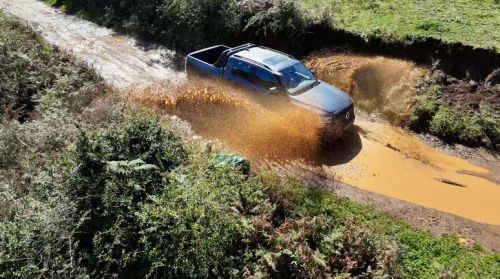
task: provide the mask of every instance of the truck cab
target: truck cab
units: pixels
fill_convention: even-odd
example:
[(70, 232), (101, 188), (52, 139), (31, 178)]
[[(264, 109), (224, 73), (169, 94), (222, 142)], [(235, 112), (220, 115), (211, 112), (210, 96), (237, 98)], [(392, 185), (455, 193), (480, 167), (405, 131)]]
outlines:
[(233, 48), (219, 45), (192, 53), (186, 58), (186, 69), (188, 77), (198, 76), (223, 79), (245, 87), (257, 94), (274, 94), (289, 98), (290, 103), (307, 109), (319, 114), (323, 123), (336, 128), (346, 129), (353, 125), (355, 117), (353, 103), (349, 95), (338, 89), (324, 82), (317, 79), (314, 73), (298, 60), (287, 54), (265, 47), (248, 44)]

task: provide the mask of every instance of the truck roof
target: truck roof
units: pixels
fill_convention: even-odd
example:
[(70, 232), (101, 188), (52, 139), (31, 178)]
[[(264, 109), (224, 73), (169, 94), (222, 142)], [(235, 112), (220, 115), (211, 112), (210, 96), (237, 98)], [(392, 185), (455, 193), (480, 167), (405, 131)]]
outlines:
[(246, 48), (234, 54), (235, 57), (239, 57), (259, 63), (267, 66), (273, 70), (278, 71), (298, 62), (299, 61), (291, 56), (281, 52), (271, 49), (265, 47), (255, 46), (254, 47)]

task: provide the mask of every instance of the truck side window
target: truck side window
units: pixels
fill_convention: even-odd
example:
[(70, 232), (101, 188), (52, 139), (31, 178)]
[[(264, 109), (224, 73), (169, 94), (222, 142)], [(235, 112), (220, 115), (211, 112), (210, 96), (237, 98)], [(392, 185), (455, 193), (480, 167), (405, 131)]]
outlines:
[(233, 64), (231, 72), (232, 74), (233, 75), (249, 81), (253, 80), (252, 79), (252, 66), (244, 62), (236, 60)]
[(277, 83), (275, 78), (272, 74), (272, 73), (268, 71), (263, 69), (257, 68), (255, 73), (256, 77), (256, 79), (255, 83), (259, 86), (266, 89), (270, 89), (277, 86), (276, 85)]

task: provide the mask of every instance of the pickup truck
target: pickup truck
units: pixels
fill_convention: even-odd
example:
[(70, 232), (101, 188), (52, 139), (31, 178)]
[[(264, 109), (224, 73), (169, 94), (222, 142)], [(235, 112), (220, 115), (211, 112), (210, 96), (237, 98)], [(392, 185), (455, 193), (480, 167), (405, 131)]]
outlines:
[(332, 127), (335, 131), (348, 129), (353, 123), (355, 118), (353, 102), (349, 95), (338, 89), (324, 82), (317, 79), (314, 73), (298, 60), (287, 54), (265, 47), (247, 44), (232, 48), (223, 45), (219, 45), (200, 50), (187, 55), (185, 65), (188, 78), (195, 76), (200, 77), (224, 79), (245, 87), (258, 94), (272, 94), (282, 96), (288, 99), (292, 104), (300, 106), (317, 113), (327, 128)]

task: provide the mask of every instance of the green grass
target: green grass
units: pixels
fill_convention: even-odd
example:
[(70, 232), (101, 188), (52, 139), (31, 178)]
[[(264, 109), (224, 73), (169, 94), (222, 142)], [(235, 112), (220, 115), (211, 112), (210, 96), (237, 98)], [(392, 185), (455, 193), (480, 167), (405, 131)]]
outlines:
[(317, 17), (324, 18), (325, 14), (329, 17), (335, 27), (368, 37), (381, 37), (389, 41), (404, 41), (411, 38), (421, 39), (427, 37), (439, 39), (448, 42), (458, 42), (475, 47), (500, 49), (500, 2), (495, 0), (453, 0), (449, 1), (433, 0), (328, 0), (302, 0), (303, 7)]

